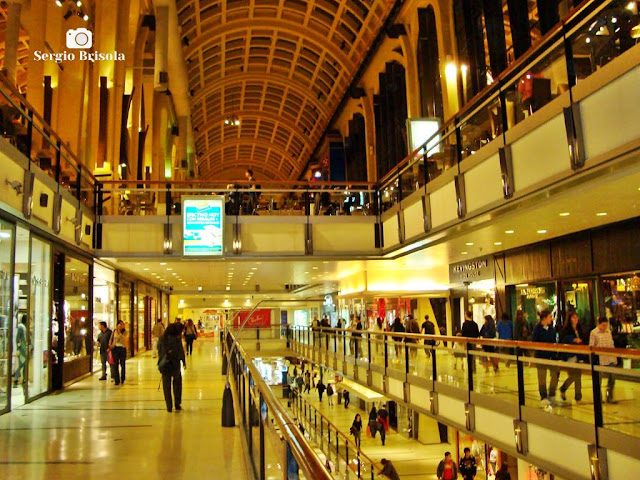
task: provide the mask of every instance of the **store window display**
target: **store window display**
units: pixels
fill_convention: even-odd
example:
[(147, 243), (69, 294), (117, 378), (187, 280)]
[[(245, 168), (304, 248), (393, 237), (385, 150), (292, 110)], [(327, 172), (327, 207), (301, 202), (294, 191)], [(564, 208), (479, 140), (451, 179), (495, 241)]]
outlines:
[(511, 318), (515, 320), (517, 318), (523, 318), (526, 324), (530, 333), (537, 322), (539, 312), (546, 309), (550, 310), (554, 319), (558, 319), (556, 287), (555, 283), (549, 282), (548, 283), (526, 284), (521, 284), (509, 287), (511, 298)]
[(0, 221), (0, 412), (8, 408), (8, 400), (11, 380), (10, 373), (10, 359), (9, 355), (11, 338), (10, 337), (11, 301), (11, 277), (13, 269), (12, 254), (13, 249), (14, 231), (13, 226), (3, 221)]
[(64, 308), (64, 324), (65, 334), (64, 357), (65, 362), (88, 355), (92, 352), (92, 328), (89, 307), (89, 291), (90, 267), (87, 263), (67, 255), (65, 259)]
[(605, 316), (610, 321), (613, 337), (617, 347), (623, 348), (628, 346), (632, 348), (640, 348), (640, 275), (637, 271), (629, 274), (624, 274), (603, 278), (601, 282)]
[[(106, 322), (108, 328), (112, 330), (115, 328), (116, 320), (116, 300), (117, 286), (115, 282), (115, 271), (101, 264), (94, 263), (93, 296), (93, 334), (95, 343), (100, 332), (99, 326), (102, 321)], [(94, 349), (94, 369), (101, 366), (99, 348)]]

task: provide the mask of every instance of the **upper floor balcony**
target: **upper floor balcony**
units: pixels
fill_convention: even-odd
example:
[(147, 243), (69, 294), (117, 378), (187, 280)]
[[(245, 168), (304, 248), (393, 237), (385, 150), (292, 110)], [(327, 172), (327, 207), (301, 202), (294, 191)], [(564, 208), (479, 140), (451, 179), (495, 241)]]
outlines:
[[(578, 205), (586, 210), (596, 197), (609, 214), (606, 218), (573, 214), (549, 235), (561, 235), (638, 215), (632, 206), (640, 180), (640, 116), (636, 113), (640, 98), (640, 49), (633, 34), (640, 20), (637, 10), (618, 0), (586, 2), (575, 14), (547, 35), (385, 177), (376, 184), (253, 182), (106, 180), (94, 178), (21, 95), (3, 81), (0, 90), (5, 104), (3, 156), (16, 160), (23, 153), (16, 175), (33, 172), (37, 193), (42, 178), (52, 196), (57, 191), (84, 212), (82, 223), (83, 241), (105, 256), (181, 256), (183, 250), (184, 197), (219, 195), (224, 203), (223, 256), (344, 256), (362, 258), (394, 257), (416, 249), (466, 235), (482, 235), (481, 229), (506, 229), (526, 211), (527, 218), (544, 218)], [(24, 212), (30, 204), (50, 229), (56, 230), (52, 211), (33, 203), (33, 196), (12, 192), (9, 182), (1, 185), (4, 203)], [(537, 241), (534, 233), (513, 240), (509, 248)], [(62, 217), (76, 218), (75, 210)], [(95, 239), (92, 226), (96, 220)]]

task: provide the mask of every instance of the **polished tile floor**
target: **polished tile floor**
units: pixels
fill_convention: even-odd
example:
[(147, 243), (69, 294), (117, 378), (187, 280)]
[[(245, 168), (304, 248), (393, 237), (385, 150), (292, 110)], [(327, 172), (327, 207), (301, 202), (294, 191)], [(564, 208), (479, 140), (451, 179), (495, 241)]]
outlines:
[(127, 379), (124, 385), (116, 386), (110, 381), (103, 382), (95, 375), (81, 381), (60, 392), (28, 404), (0, 417), (0, 479), (33, 480), (78, 480), (123, 478), (152, 479), (193, 479), (208, 478), (241, 480), (248, 477), (238, 428), (221, 428), (221, 401), (225, 378), (221, 375), (220, 354), (217, 339), (199, 339), (195, 345), (193, 357), (188, 359), (188, 367), (183, 376), (183, 412), (166, 412), (162, 391), (158, 389), (159, 376), (155, 361), (148, 353), (127, 361)]

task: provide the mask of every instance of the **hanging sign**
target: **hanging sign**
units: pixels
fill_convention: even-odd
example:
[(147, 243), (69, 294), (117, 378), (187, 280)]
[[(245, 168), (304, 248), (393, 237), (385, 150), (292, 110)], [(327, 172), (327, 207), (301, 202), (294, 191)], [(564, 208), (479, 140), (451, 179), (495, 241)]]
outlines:
[(197, 197), (183, 197), (183, 252), (185, 256), (215, 256), (222, 255), (224, 251), (223, 245), (224, 235), (224, 196), (199, 196)]

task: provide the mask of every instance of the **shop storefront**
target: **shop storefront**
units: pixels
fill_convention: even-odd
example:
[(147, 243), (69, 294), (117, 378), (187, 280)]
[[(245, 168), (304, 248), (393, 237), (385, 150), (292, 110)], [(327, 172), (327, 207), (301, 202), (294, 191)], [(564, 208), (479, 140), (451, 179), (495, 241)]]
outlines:
[[(117, 293), (116, 272), (107, 266), (98, 262), (94, 262), (93, 291), (93, 338), (95, 343), (100, 332), (99, 324), (104, 321), (109, 329), (114, 330), (117, 320)], [(101, 364), (99, 353), (99, 349), (95, 348), (93, 356), (93, 365), (94, 369), (99, 368)]]
[(518, 462), (516, 457), (509, 457), (506, 453), (487, 443), (471, 435), (457, 431), (457, 436), (458, 463), (464, 455), (464, 449), (469, 447), (471, 456), (475, 457), (477, 471), (476, 480), (494, 480), (498, 470), (505, 464), (512, 479), (518, 479)]
[(151, 349), (152, 339), (152, 328), (158, 318), (162, 318), (161, 313), (162, 306), (161, 297), (161, 292), (157, 289), (142, 281), (137, 281), (137, 321), (134, 322), (134, 327), (131, 332), (135, 335), (133, 354)]
[(127, 350), (128, 357), (133, 356), (133, 343), (136, 337), (132, 333), (136, 317), (134, 313), (136, 310), (134, 300), (135, 302), (135, 281), (123, 274), (119, 274), (118, 279), (118, 314), (117, 319), (125, 323), (125, 331), (130, 333), (130, 346)]
[(93, 305), (92, 299), (93, 279), (92, 262), (88, 259), (81, 258), (69, 252), (62, 250), (56, 250), (54, 254), (54, 295), (53, 299), (54, 309), (54, 320), (52, 329), (55, 357), (53, 367), (53, 388), (58, 389), (92, 371), (93, 339)]
[(9, 410), (9, 399), (12, 388), (13, 379), (11, 375), (12, 370), (11, 366), (12, 336), (11, 324), (12, 314), (13, 245), (15, 236), (15, 231), (14, 226), (0, 219), (0, 414)]
[(491, 315), (495, 320), (496, 316), (496, 303), (495, 260), (491, 255), (449, 265), (449, 281), (451, 285), (451, 302), (453, 321), (453, 334), (457, 333), (460, 329), (464, 320), (464, 311), (472, 312), (473, 319), (481, 329), (484, 322), (484, 316)]

